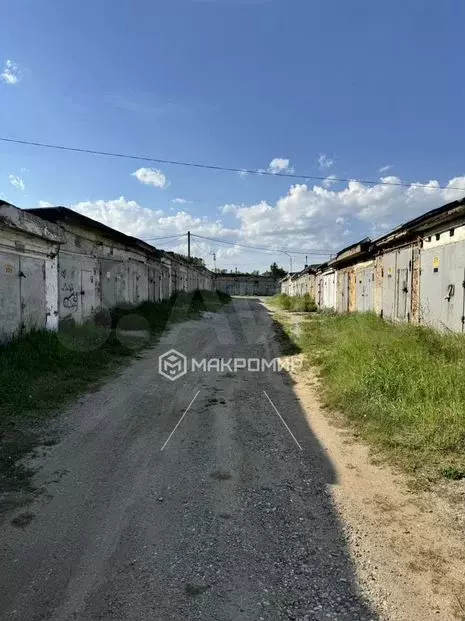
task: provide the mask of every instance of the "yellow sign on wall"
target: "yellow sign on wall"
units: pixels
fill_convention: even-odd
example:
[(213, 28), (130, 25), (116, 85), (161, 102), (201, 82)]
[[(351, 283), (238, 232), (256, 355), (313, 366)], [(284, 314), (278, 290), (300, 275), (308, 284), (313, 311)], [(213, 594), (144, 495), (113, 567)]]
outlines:
[(433, 269), (438, 269), (440, 264), (440, 260), (438, 256), (435, 256), (433, 259)]

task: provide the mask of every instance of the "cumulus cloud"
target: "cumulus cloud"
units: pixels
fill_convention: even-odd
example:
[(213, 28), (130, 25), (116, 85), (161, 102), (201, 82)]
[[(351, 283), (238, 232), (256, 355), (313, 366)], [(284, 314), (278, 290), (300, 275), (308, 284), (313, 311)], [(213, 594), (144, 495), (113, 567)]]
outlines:
[(272, 174), (287, 173), (294, 173), (294, 168), (290, 164), (290, 160), (287, 158), (274, 158), (270, 163), (268, 167), (268, 172), (271, 172)]
[(25, 186), (24, 182), (22, 178), (16, 175), (10, 174), (9, 177), (9, 181), (12, 186), (16, 189), (20, 191), (24, 191), (25, 190)]
[(318, 158), (318, 162), (320, 169), (328, 169), (332, 167), (334, 163), (334, 159), (331, 158), (325, 154), (320, 154)]
[(53, 205), (53, 204), (47, 201), (41, 200), (38, 201), (38, 206), (39, 208), (43, 208), (52, 207)]
[(20, 80), (22, 76), (22, 71), (18, 64), (12, 60), (6, 60), (4, 64), (2, 73), (0, 75), (0, 79), (7, 84), (12, 85), (17, 84)]
[[(270, 248), (273, 252), (266, 254), (193, 238), (193, 252), (211, 262), (211, 251), (217, 251), (218, 267), (246, 269), (266, 269), (274, 259), (281, 264), (287, 261), (277, 250), (283, 248), (290, 252), (309, 251), (313, 262), (325, 260), (327, 254), (337, 252), (343, 247), (368, 235), (373, 237), (389, 230), (400, 223), (446, 203), (465, 196), (465, 175), (451, 179), (444, 189), (439, 189), (439, 182), (433, 179), (423, 187), (397, 185), (401, 180), (394, 176), (387, 176), (379, 183), (372, 186), (353, 180), (340, 189), (323, 185), (295, 184), (283, 195), (274, 202), (264, 200), (249, 204), (227, 203), (220, 207), (216, 215), (194, 216), (181, 210), (176, 213), (152, 210), (126, 198), (80, 202), (71, 207), (81, 213), (130, 235), (141, 238), (151, 238), (172, 235), (184, 235), (189, 229), (192, 233), (219, 239)], [(159, 241), (161, 247), (181, 251), (185, 244), (185, 237), (169, 245)], [(293, 260), (297, 268), (300, 254), (296, 254)]]
[(131, 174), (137, 178), (140, 182), (146, 185), (151, 185), (162, 189), (168, 186), (168, 181), (165, 175), (162, 171), (158, 169), (148, 168), (140, 168)]
[(173, 204), (174, 203), (183, 205), (188, 203), (189, 201), (186, 200), (186, 199), (179, 197), (172, 199)]
[(183, 211), (168, 216), (161, 210), (154, 210), (143, 206), (133, 200), (127, 200), (122, 196), (116, 199), (109, 200), (83, 201), (75, 204), (70, 207), (82, 214), (99, 221), (126, 234), (141, 238), (150, 238), (168, 235), (184, 234), (189, 230), (194, 233), (217, 237), (227, 234), (234, 234), (234, 230), (226, 229), (221, 222), (210, 219), (206, 216), (196, 217)]

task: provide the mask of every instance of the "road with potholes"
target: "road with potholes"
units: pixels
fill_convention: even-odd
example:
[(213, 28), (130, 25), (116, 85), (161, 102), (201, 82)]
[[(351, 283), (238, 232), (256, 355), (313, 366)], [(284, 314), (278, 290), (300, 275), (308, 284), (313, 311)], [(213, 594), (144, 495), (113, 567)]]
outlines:
[(59, 442), (47, 451), (35, 480), (45, 491), (28, 508), (29, 518), (21, 529), (7, 522), (0, 531), (1, 564), (0, 619), (33, 621), (160, 620), (365, 620), (378, 618), (360, 594), (338, 515), (327, 487), (337, 481), (333, 466), (309, 427), (288, 373), (269, 369), (262, 372), (195, 369), (172, 382), (159, 374), (159, 356), (173, 347), (190, 359), (237, 358), (271, 359), (279, 353), (270, 315), (258, 299), (236, 299), (221, 312), (175, 326), (156, 347), (149, 349), (97, 391), (82, 398), (64, 416), (64, 428)]

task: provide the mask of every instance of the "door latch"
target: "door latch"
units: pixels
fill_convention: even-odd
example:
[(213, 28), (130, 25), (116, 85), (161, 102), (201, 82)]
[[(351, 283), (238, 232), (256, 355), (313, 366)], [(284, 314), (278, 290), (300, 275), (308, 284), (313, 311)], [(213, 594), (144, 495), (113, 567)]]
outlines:
[(452, 297), (454, 296), (455, 292), (455, 284), (449, 284), (448, 287), (448, 293), (445, 299), (449, 302)]

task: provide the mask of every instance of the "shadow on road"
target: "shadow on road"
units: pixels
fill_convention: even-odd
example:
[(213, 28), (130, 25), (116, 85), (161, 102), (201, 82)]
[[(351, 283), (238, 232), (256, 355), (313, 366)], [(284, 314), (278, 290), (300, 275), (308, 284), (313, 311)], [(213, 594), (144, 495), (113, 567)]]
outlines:
[[(164, 620), (263, 621), (369, 621), (378, 617), (361, 595), (340, 518), (331, 498), (330, 486), (337, 484), (336, 470), (309, 425), (287, 371), (195, 371), (172, 383), (158, 374), (158, 356), (173, 346), (190, 357), (271, 359), (280, 353), (271, 318), (258, 299), (239, 299), (228, 305), (222, 313), (208, 314), (202, 320), (189, 322), (96, 392), (87, 396), (85, 404), (74, 412), (75, 427), (55, 448), (45, 464), (42, 476), (66, 469), (64, 476), (49, 486), (49, 493), (30, 506), (35, 518), (21, 530), (10, 525), (0, 532), (0, 546), (4, 552), (1, 572), (0, 619), (26, 618), (30, 621)], [(197, 397), (164, 450), (160, 450), (196, 393)]]

